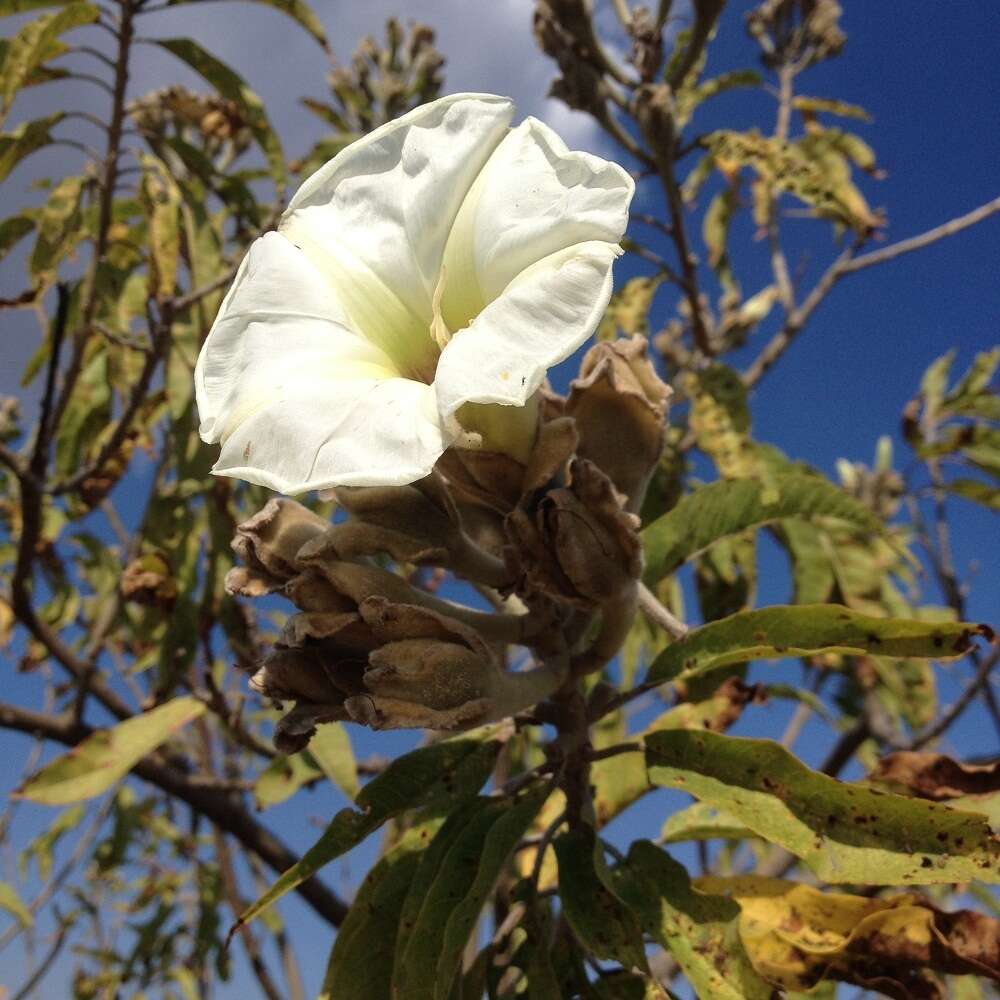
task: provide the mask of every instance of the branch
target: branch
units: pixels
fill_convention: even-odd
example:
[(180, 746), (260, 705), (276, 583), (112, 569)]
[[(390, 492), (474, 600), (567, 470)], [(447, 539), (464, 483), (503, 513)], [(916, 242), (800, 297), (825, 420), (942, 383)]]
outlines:
[(842, 277), (920, 249), (958, 233), (1000, 211), (1000, 196), (967, 214), (949, 221), (924, 233), (858, 257), (854, 257), (859, 245), (855, 243), (844, 250), (829, 267), (802, 305), (788, 316), (782, 329), (771, 340), (743, 376), (744, 384), (753, 387), (788, 348), (818, 306)]
[(841, 269), (841, 274), (847, 274), (894, 259), (910, 252), (921, 249), (938, 241), (956, 234), (984, 220), (994, 214), (1000, 212), (1000, 196), (962, 216), (956, 218), (916, 236), (898, 242), (856, 258)]
[[(255, 854), (278, 874), (285, 871), (300, 860), (283, 842), (255, 820), (237, 799), (220, 793), (217, 789), (206, 787), (156, 756), (148, 756), (132, 767), (132, 773), (188, 805), (238, 841), (245, 849)], [(91, 727), (65, 718), (59, 719), (0, 701), (0, 727), (36, 735), (73, 748), (94, 731)], [(335, 927), (340, 925), (347, 913), (347, 905), (314, 876), (296, 889), (319, 916)]]
[(640, 582), (638, 590), (638, 602), (639, 608), (651, 623), (661, 628), (674, 639), (683, 638), (689, 631), (688, 627), (668, 610), (649, 588)]

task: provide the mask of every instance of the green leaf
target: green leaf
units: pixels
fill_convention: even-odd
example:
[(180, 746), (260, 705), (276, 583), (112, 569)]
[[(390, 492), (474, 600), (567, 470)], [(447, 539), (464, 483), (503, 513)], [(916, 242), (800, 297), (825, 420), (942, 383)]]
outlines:
[(276, 756), (258, 777), (254, 785), (254, 797), (258, 809), (264, 809), (288, 800), (303, 784), (318, 777), (317, 769), (300, 753), (289, 757), (283, 756)]
[(650, 779), (656, 785), (679, 789), (739, 820), (758, 835), (800, 857), (817, 876), (831, 883), (857, 883), (877, 885), (926, 884), (971, 881), (1000, 883), (1000, 846), (983, 815), (955, 810), (933, 802), (884, 793), (863, 786), (846, 784), (810, 769), (781, 746), (773, 741), (729, 737), (707, 732), (672, 730), (650, 734), (645, 740)]
[(1000, 511), (1000, 489), (973, 479), (958, 479), (947, 484), (945, 488), (948, 492), (967, 500), (974, 502), (993, 510)]
[(588, 827), (568, 831), (555, 840), (554, 846), (558, 862), (560, 898), (565, 916), (580, 943), (596, 957), (617, 961), (627, 968), (637, 967), (644, 970), (647, 966), (640, 927), (637, 918), (607, 886), (597, 870), (604, 867), (602, 858), (597, 857), (598, 843), (594, 830)]
[(992, 636), (987, 626), (961, 622), (929, 622), (910, 619), (876, 618), (861, 614), (839, 605), (791, 605), (738, 613), (693, 630), (666, 648), (651, 664), (646, 681), (655, 683), (698, 676), (720, 667), (761, 658), (772, 659), (813, 655), (820, 652), (897, 657), (956, 658), (969, 650), (976, 635)]
[(51, 129), (65, 117), (64, 112), (58, 112), (46, 117), (23, 123), (11, 132), (0, 133), (0, 182), (6, 179), (17, 165), (33, 152), (52, 143)]
[(356, 798), (360, 809), (346, 808), (337, 813), (319, 840), (254, 903), (241, 914), (230, 932), (247, 923), (329, 863), (363, 840), (389, 818), (408, 809), (441, 805), (474, 796), (490, 775), (501, 745), (497, 740), (466, 735), (418, 749), (392, 762), (386, 770), (363, 788)]
[(318, 727), (316, 733), (310, 741), (307, 753), (327, 777), (332, 782), (349, 798), (353, 799), (357, 796), (359, 787), (358, 782), (357, 769), (347, 730), (339, 723), (329, 723)]
[(33, 925), (34, 919), (31, 912), (21, 900), (15, 889), (8, 883), (0, 882), (0, 908), (15, 918), (22, 927), (29, 927)]
[(738, 922), (740, 907), (727, 897), (695, 891), (685, 869), (666, 853), (648, 841), (637, 841), (632, 845), (625, 863), (614, 871), (615, 891), (637, 915), (644, 931), (674, 956), (700, 1000), (769, 1000), (774, 990), (755, 971), (740, 941)]
[(223, 96), (237, 105), (254, 137), (264, 153), (276, 184), (280, 190), (284, 188), (287, 176), (284, 156), (280, 142), (269, 121), (262, 101), (236, 72), (190, 38), (154, 39), (153, 42), (173, 54), (206, 80)]
[(391, 976), (402, 907), (422, 856), (441, 824), (442, 819), (432, 819), (409, 829), (402, 837), (370, 871), (361, 885), (344, 922), (338, 930), (331, 954), (319, 1000), (336, 1000), (343, 997), (355, 1000), (383, 1000), (390, 995)]
[(671, 815), (663, 825), (660, 836), (663, 843), (676, 843), (694, 840), (725, 839), (742, 839), (754, 836), (753, 832), (737, 819), (706, 803), (696, 802), (691, 805)]
[(670, 511), (642, 531), (647, 567), (645, 577), (647, 584), (654, 585), (694, 555), (723, 537), (786, 518), (832, 518), (846, 522), (865, 532), (882, 532), (882, 526), (876, 517), (860, 503), (822, 477), (800, 473), (773, 474), (766, 478), (716, 482), (687, 495)]
[(181, 728), (204, 713), (205, 705), (191, 696), (183, 696), (120, 723), (113, 728), (95, 731), (76, 747), (48, 764), (26, 782), (14, 795), (47, 805), (60, 805), (92, 798), (104, 792), (129, 772), (133, 766), (162, 744)]
[(823, 113), (869, 122), (873, 120), (868, 112), (862, 107), (838, 100), (799, 95), (794, 97), (791, 105), (798, 110), (808, 114)]
[(512, 852), (549, 795), (549, 787), (533, 789), (514, 805), (504, 800), (480, 798), (453, 823), (449, 820), (438, 834), (446, 846), (439, 850), (434, 843), (425, 855), (403, 911), (404, 919), (418, 884), (427, 888), (414, 897), (419, 906), (411, 923), (402, 921), (407, 934), (399, 939), (393, 973), (393, 994), (413, 1000), (447, 1000), (461, 965), (462, 954), (484, 904)]
[(62, 33), (98, 20), (100, 9), (89, 3), (77, 2), (68, 4), (56, 13), (47, 14), (24, 25), (10, 41), (3, 64), (3, 72), (0, 78), (0, 123), (5, 119), (10, 110), (16, 95), (37, 67), (46, 59), (59, 52), (58, 48), (53, 53), (53, 44)]
[(23, 876), (27, 874), (29, 863), (33, 857), (36, 862), (39, 878), (46, 880), (52, 871), (55, 847), (63, 837), (76, 828), (86, 814), (86, 808), (81, 805), (75, 805), (62, 811), (38, 836), (34, 838), (18, 857), (18, 867)]
[(179, 211), (181, 196), (166, 167), (153, 156), (144, 156), (142, 161), (144, 169), (140, 189), (140, 199), (147, 216), (149, 257), (149, 291), (151, 296), (158, 299), (171, 297), (176, 290), (177, 276), (181, 250)]
[(66, 5), (70, 0), (0, 0), (0, 17), (9, 16), (24, 13), (38, 9), (42, 9), (50, 7), (61, 7)]
[(4, 259), (10, 250), (25, 236), (35, 228), (35, 221), (26, 215), (17, 215), (0, 222), (0, 262)]
[[(320, 20), (304, 0), (253, 0), (279, 11), (295, 21), (311, 35), (325, 50), (329, 51), (329, 45), (325, 31)], [(188, 5), (205, 3), (209, 0), (168, 0), (167, 6)]]

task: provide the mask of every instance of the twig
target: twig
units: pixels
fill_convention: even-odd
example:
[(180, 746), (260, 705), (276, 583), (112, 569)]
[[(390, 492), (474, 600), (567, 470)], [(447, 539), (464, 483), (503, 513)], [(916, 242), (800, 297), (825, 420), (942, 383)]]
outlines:
[(980, 660), (977, 670), (973, 678), (953, 705), (940, 719), (912, 741), (909, 750), (919, 750), (947, 731), (972, 702), (980, 691), (989, 683), (990, 675), (1000, 660), (1000, 645), (996, 645), (990, 652)]
[(847, 274), (894, 259), (900, 256), (923, 248), (940, 240), (951, 236), (984, 220), (994, 214), (1000, 212), (1000, 196), (964, 215), (951, 220), (923, 233), (858, 257), (842, 268), (842, 273)]
[(66, 941), (71, 926), (69, 922), (62, 921), (59, 926), (54, 942), (49, 951), (38, 965), (30, 974), (23, 986), (10, 1000), (26, 1000), (33, 992), (42, 979), (48, 972), (60, 953)]
[[(132, 768), (132, 773), (172, 796), (183, 801), (222, 830), (231, 835), (247, 850), (255, 854), (276, 872), (284, 872), (300, 860), (288, 847), (254, 818), (237, 798), (220, 794), (214, 787), (201, 786), (189, 776), (157, 755), (149, 755)], [(77, 745), (95, 730), (67, 718), (59, 719), (6, 703), (0, 703), (0, 727), (36, 735), (71, 747)], [(333, 926), (340, 926), (347, 913), (348, 906), (314, 876), (301, 884), (296, 890), (324, 920)]]
[(1000, 211), (1000, 196), (965, 215), (949, 221), (924, 233), (858, 257), (853, 257), (860, 244), (855, 243), (844, 250), (832, 263), (803, 303), (787, 317), (782, 330), (774, 336), (743, 376), (744, 383), (749, 387), (755, 386), (787, 349), (818, 306), (838, 281), (845, 276), (923, 248), (939, 240), (952, 236)]

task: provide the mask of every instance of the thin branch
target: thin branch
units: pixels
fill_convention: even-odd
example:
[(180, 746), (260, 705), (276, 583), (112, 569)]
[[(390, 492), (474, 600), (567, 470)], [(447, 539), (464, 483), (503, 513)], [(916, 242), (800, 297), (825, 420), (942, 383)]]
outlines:
[(788, 316), (782, 329), (772, 339), (744, 374), (743, 381), (749, 387), (756, 385), (764, 375), (785, 352), (818, 306), (842, 277), (920, 249), (958, 233), (1000, 211), (1000, 196), (965, 215), (949, 221), (917, 236), (901, 241), (879, 250), (855, 257), (859, 244), (850, 245), (835, 259), (802, 304)]
[(984, 220), (994, 214), (1000, 212), (1000, 196), (964, 215), (963, 215), (916, 236), (898, 242), (856, 258), (841, 269), (842, 274), (854, 273), (859, 270), (891, 260), (908, 253), (921, 249), (938, 241), (956, 234)]
[(71, 925), (67, 922), (61, 922), (53, 943), (49, 951), (38, 965), (29, 975), (23, 986), (12, 996), (11, 1000), (25, 1000), (32, 995), (38, 985), (51, 968), (65, 944)]
[(946, 732), (971, 704), (981, 690), (985, 689), (990, 681), (991, 673), (1000, 661), (1000, 645), (995, 645), (991, 651), (980, 660), (977, 670), (972, 680), (949, 710), (935, 723), (913, 740), (908, 749), (919, 750)]
[[(213, 787), (204, 787), (158, 755), (149, 755), (131, 769), (132, 773), (188, 805), (223, 831), (231, 835), (247, 850), (255, 854), (274, 871), (281, 873), (298, 863), (299, 857), (247, 811), (239, 798), (222, 794)], [(0, 727), (36, 735), (71, 747), (77, 745), (95, 730), (66, 718), (59, 719), (6, 703), (0, 703)], [(296, 890), (321, 918), (333, 926), (339, 926), (347, 914), (348, 906), (314, 876), (301, 884)]]

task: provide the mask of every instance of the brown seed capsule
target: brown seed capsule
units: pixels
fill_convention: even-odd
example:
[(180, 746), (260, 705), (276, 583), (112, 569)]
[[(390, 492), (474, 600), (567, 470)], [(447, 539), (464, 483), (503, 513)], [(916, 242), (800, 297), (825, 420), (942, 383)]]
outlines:
[(593, 462), (608, 476), (617, 490), (628, 498), (628, 510), (637, 511), (663, 450), (667, 404), (671, 390), (658, 376), (647, 354), (647, 343), (644, 337), (635, 336), (629, 339), (602, 342), (590, 350), (583, 360), (580, 377), (572, 383), (566, 411), (574, 420), (580, 437), (576, 455)]

